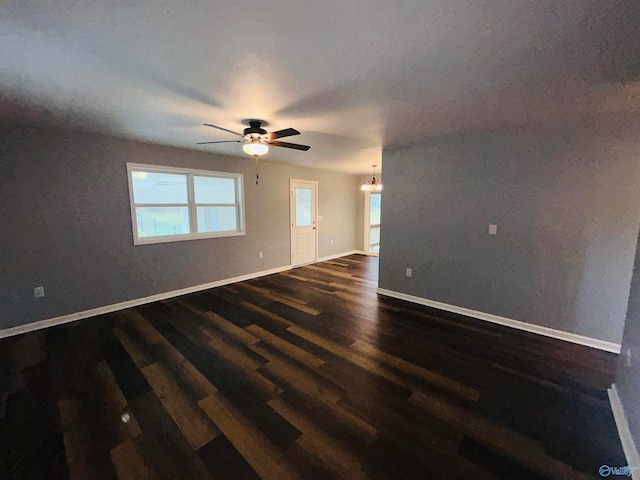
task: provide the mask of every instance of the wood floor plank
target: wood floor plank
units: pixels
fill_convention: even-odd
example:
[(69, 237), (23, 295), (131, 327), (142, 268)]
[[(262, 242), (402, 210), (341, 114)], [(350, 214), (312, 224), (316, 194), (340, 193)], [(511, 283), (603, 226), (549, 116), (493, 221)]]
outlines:
[(279, 451), (249, 422), (220, 394), (216, 393), (200, 401), (199, 405), (215, 423), (234, 446), (261, 477), (266, 479), (270, 478), (286, 480), (299, 478), (298, 474), (288, 463)]
[(375, 442), (379, 435), (378, 430), (360, 416), (352, 411), (342, 408), (342, 406), (330, 401), (324, 396), (309, 395), (300, 389), (292, 389), (283, 393), (280, 398), (284, 399), (309, 415), (321, 420), (320, 426), (330, 432), (337, 438), (347, 438), (349, 442), (358, 443), (362, 445), (366, 445)]
[[(334, 403), (338, 402), (342, 397), (342, 393), (340, 388), (327, 382), (318, 381), (318, 378), (313, 376), (306, 372), (282, 361), (275, 357), (272, 357), (270, 362), (260, 368), (260, 373), (270, 379), (276, 384), (280, 386), (281, 390), (290, 390), (294, 389), (316, 398), (320, 399), (324, 399)], [(254, 348), (260, 348), (258, 345)]]
[(91, 433), (87, 428), (70, 430), (64, 433), (64, 438), (65, 450), (67, 454), (67, 463), (71, 480), (89, 480), (107, 478), (111, 478), (107, 473), (97, 471), (91, 461), (92, 437)]
[(135, 336), (128, 332), (126, 327), (114, 327), (114, 333), (129, 355), (137, 366), (139, 368), (145, 367), (154, 361), (147, 355), (145, 347), (138, 344)]
[(129, 414), (130, 420), (127, 424), (118, 423), (118, 430), (122, 430), (124, 434), (120, 438), (132, 437), (131, 438), (137, 437), (141, 432), (139, 425), (134, 415), (129, 412), (128, 403), (119, 387), (113, 374), (106, 362), (99, 362), (97, 365), (97, 371), (99, 376), (103, 382), (105, 395), (105, 401), (108, 406), (110, 414), (113, 418), (118, 418), (125, 413)]
[(446, 377), (430, 371), (424, 368), (402, 359), (386, 353), (358, 339), (351, 347), (351, 348), (368, 356), (390, 365), (408, 374), (424, 380), (429, 383), (437, 386), (468, 399), (472, 401), (477, 401), (480, 395), (478, 390), (465, 386)]
[(171, 368), (182, 381), (182, 385), (187, 385), (190, 389), (194, 390), (194, 397), (198, 400), (214, 393), (217, 391), (216, 387), (179, 352), (172, 344), (165, 340), (154, 345), (158, 358)]
[(301, 301), (297, 301), (291, 297), (276, 293), (266, 289), (267, 288), (259, 288), (249, 284), (243, 284), (243, 288), (247, 289), (257, 294), (284, 304), (308, 314), (313, 315), (317, 315), (321, 313), (321, 311), (308, 306)]
[(257, 343), (260, 339), (248, 332), (247, 329), (242, 329), (215, 313), (209, 311), (204, 314), (206, 318), (222, 331), (241, 342), (247, 345), (251, 345)]
[(131, 325), (136, 328), (148, 344), (152, 344), (160, 342), (163, 340), (162, 336), (141, 313), (133, 309), (129, 309), (122, 312), (122, 314), (128, 317), (131, 321)]
[(303, 268), (314, 270), (319, 272), (324, 273), (332, 277), (340, 277), (351, 281), (356, 283), (369, 286), (374, 288), (377, 287), (376, 282), (364, 279), (358, 278), (351, 274), (342, 272), (319, 265), (308, 265)]
[(237, 366), (241, 369), (248, 372), (255, 371), (267, 361), (258, 355), (254, 356), (248, 355), (246, 351), (238, 345), (227, 341), (221, 336), (214, 331), (207, 329), (200, 330), (208, 339), (205, 344), (231, 363)]
[(144, 375), (163, 405), (193, 449), (197, 450), (211, 441), (220, 433), (213, 423), (203, 414), (194, 401), (189, 398), (180, 388), (167, 369), (161, 363), (155, 363), (141, 369)]
[(349, 362), (388, 380), (398, 385), (411, 390), (414, 386), (408, 383), (400, 377), (392, 372), (380, 366), (378, 362), (368, 357), (359, 355), (345, 347), (317, 334), (300, 327), (295, 326), (287, 330), (324, 349), (343, 358)]
[(138, 419), (142, 431), (141, 435), (132, 440), (137, 450), (156, 473), (161, 480), (173, 480), (177, 478), (212, 480), (212, 476), (199, 457), (187, 441), (154, 392), (150, 391), (131, 402), (131, 409)]
[[(219, 357), (211, 350), (194, 343), (170, 322), (164, 319), (157, 318), (155, 325), (163, 335), (202, 375), (218, 389), (223, 388), (228, 395), (231, 391), (237, 396), (251, 394), (266, 402), (282, 391), (265, 378), (253, 371), (243, 371)], [(205, 341), (201, 339), (201, 343)]]
[(215, 479), (254, 480), (261, 480), (257, 474), (224, 435), (220, 435), (211, 442), (198, 450), (198, 455)]
[(145, 323), (144, 333), (136, 329), (136, 333), (141, 336), (146, 335), (146, 338), (153, 339), (153, 342), (148, 342), (148, 349), (143, 351), (146, 359), (156, 358), (162, 361), (174, 371), (177, 377), (181, 380), (181, 384), (189, 387), (194, 393), (196, 400), (203, 398), (217, 391), (210, 381), (200, 372), (159, 332), (153, 326), (153, 325), (140, 315), (136, 320), (140, 323)]
[(591, 477), (583, 473), (577, 472), (567, 465), (546, 454), (542, 445), (535, 441), (473, 414), (461, 408), (448, 404), (433, 396), (428, 396), (420, 392), (415, 392), (409, 401), (428, 410), (447, 422), (453, 425), (481, 443), (486, 444), (502, 454), (516, 459), (531, 470), (555, 479), (578, 480), (585, 480)]
[(295, 323), (283, 317), (263, 308), (245, 301), (240, 304), (246, 308), (252, 310), (258, 314), (262, 317), (263, 322), (259, 322), (255, 323), (265, 328), (264, 321), (269, 320), (269, 325), (275, 326), (274, 330), (277, 330), (279, 328), (285, 329), (295, 325)]
[(286, 355), (312, 368), (318, 368), (326, 362), (312, 355), (300, 348), (285, 341), (277, 336), (257, 325), (252, 325), (244, 329), (249, 332), (256, 338), (270, 345), (284, 353)]
[(363, 479), (368, 478), (359, 459), (336, 443), (331, 437), (325, 434), (306, 418), (280, 398), (274, 398), (268, 403), (272, 408), (300, 430), (304, 434), (295, 442), (319, 460), (330, 471), (334, 474), (336, 478)]
[(144, 377), (123, 346), (115, 340), (101, 346), (101, 351), (119, 387), (127, 401), (134, 399), (148, 392), (150, 388)]
[(129, 440), (120, 444), (111, 450), (110, 454), (119, 480), (157, 480), (157, 476), (153, 470), (147, 465), (131, 440)]

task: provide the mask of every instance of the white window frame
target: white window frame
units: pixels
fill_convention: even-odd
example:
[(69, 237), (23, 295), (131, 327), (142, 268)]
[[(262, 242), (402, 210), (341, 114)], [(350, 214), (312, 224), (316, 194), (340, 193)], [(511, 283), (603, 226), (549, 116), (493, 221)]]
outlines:
[[(244, 191), (244, 174), (212, 171), (132, 163), (126, 163), (132, 224), (134, 245), (142, 245), (211, 238), (238, 236), (246, 235)], [(147, 172), (187, 175), (187, 186), (190, 234), (172, 235), (139, 238), (137, 225), (136, 204), (134, 198), (133, 181), (132, 172), (141, 170)], [(197, 206), (228, 206), (232, 204), (195, 204), (194, 176), (204, 176), (222, 178), (233, 178), (236, 182), (236, 205), (238, 209), (238, 230), (232, 231), (197, 233)], [(170, 204), (153, 204), (153, 206), (177, 206)]]

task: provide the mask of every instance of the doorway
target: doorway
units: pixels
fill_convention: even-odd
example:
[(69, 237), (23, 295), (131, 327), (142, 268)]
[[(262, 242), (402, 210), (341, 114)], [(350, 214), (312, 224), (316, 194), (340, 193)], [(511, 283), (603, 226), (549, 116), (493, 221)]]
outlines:
[(290, 179), (290, 213), (291, 235), (291, 262), (292, 266), (296, 266), (317, 261), (317, 247), (318, 243), (317, 238), (317, 225), (316, 221), (317, 211), (317, 191), (318, 183), (313, 181), (308, 181), (296, 180)]
[(364, 233), (365, 249), (365, 253), (378, 256), (380, 247), (380, 231), (381, 197), (381, 193), (375, 192), (365, 192), (365, 218), (364, 225), (365, 229)]

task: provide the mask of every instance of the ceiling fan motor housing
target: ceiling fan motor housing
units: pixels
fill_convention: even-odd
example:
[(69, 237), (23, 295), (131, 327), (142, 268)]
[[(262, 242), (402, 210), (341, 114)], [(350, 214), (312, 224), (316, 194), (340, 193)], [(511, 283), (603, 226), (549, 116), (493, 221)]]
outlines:
[(244, 135), (247, 136), (251, 136), (266, 135), (267, 131), (262, 128), (261, 127), (261, 121), (250, 121), (249, 123), (250, 127), (244, 129)]

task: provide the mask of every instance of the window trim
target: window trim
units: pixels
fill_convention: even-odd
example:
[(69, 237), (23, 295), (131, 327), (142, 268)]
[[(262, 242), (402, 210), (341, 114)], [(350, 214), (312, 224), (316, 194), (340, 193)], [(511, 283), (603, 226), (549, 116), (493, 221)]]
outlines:
[[(126, 162), (133, 240), (135, 245), (142, 245), (183, 241), (212, 238), (217, 238), (246, 235), (244, 185), (244, 175), (240, 173), (233, 173), (155, 165)], [(132, 172), (142, 170), (157, 173), (180, 174), (187, 175), (187, 207), (189, 211), (189, 223), (191, 234), (172, 235), (138, 238), (136, 207), (134, 197)], [(195, 187), (194, 176), (205, 176), (223, 178), (233, 178), (236, 182), (236, 204), (195, 204)], [(197, 233), (197, 206), (215, 206), (235, 206), (239, 209), (238, 216), (239, 229), (234, 231)], [(183, 203), (174, 205), (184, 207)], [(151, 204), (155, 207), (160, 204)], [(162, 205), (169, 206), (174, 204)], [(143, 206), (147, 204), (138, 204)]]

